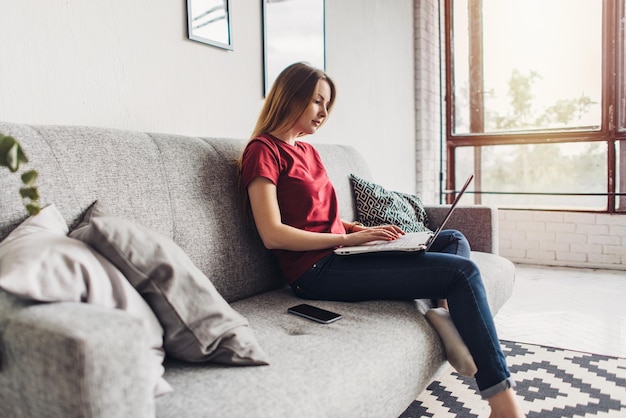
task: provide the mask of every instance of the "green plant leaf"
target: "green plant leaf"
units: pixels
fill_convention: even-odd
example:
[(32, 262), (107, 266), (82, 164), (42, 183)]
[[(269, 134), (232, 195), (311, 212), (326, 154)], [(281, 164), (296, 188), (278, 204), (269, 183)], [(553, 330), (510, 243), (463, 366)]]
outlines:
[[(28, 159), (18, 141), (14, 138), (0, 133), (0, 166), (4, 166), (14, 173), (18, 171), (21, 164), (28, 164)], [(22, 174), (21, 178), (25, 187), (20, 188), (20, 195), (23, 199), (27, 199), (24, 204), (27, 211), (30, 215), (35, 215), (40, 212), (39, 194), (38, 189), (34, 184), (39, 176), (37, 170), (29, 170)]]
[(12, 172), (16, 172), (19, 168), (20, 164), (29, 162), (21, 146), (16, 139), (10, 136), (7, 136), (0, 134), (0, 166), (5, 166)]
[(19, 161), (17, 158), (17, 144), (14, 145), (7, 149), (6, 153), (2, 157), (3, 160), (2, 165), (8, 167), (11, 172), (16, 172), (19, 167)]
[(41, 208), (40, 207), (39, 202), (31, 202), (25, 205), (26, 209), (30, 215), (35, 215), (39, 213)]
[(21, 188), (20, 189), (20, 194), (22, 198), (27, 198), (33, 200), (39, 200), (39, 195), (37, 187), (23, 187)]
[(8, 166), (6, 160), (6, 156), (8, 153), (10, 148), (14, 145), (15, 141), (14, 138), (0, 134), (0, 165), (4, 166)]
[(22, 174), (21, 178), (25, 186), (29, 186), (29, 187), (33, 186), (36, 181), (38, 177), (38, 172), (35, 170), (30, 170)]

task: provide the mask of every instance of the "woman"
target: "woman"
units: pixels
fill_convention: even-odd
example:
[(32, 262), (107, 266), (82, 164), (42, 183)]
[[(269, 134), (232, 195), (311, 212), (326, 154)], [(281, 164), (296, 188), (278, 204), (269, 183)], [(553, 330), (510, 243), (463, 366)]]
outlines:
[(456, 231), (443, 231), (429, 252), (404, 254), (382, 253), (365, 257), (335, 255), (333, 249), (339, 246), (357, 245), (376, 240), (395, 240), (404, 232), (394, 225), (368, 227), (340, 220), (335, 192), (317, 152), (310, 144), (299, 140), (301, 136), (314, 134), (326, 120), (335, 100), (336, 92), (334, 82), (323, 72), (302, 63), (296, 63), (286, 68), (277, 78), (267, 97), (252, 136), (240, 159), (240, 186), (263, 244), (273, 252), (285, 277), (297, 296), (304, 298), (345, 301), (421, 299), (426, 298), (447, 299), (451, 318), (470, 351), (478, 369), (475, 377), (482, 395), (490, 404), (492, 417), (518, 417), (523, 416), (511, 387), (513, 383), (499, 344), (479, 270), (469, 258), (469, 246), (464, 236)]

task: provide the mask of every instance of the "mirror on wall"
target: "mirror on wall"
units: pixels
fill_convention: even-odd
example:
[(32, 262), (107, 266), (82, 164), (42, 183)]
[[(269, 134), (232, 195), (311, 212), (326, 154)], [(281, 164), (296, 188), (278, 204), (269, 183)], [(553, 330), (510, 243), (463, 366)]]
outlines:
[(325, 71), (325, 7), (324, 0), (262, 0), (263, 4), (264, 58), (264, 66), (265, 82), (264, 91), (266, 96), (277, 75), (285, 68), (292, 63), (302, 61)]
[(187, 0), (188, 35), (189, 39), (229, 50), (233, 49), (231, 41), (230, 28), (230, 0)]

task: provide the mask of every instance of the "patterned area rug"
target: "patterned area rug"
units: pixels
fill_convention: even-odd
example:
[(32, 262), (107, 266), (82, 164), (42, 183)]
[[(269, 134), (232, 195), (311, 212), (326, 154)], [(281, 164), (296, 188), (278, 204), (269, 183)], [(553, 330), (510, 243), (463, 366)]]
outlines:
[[(575, 417), (626, 417), (626, 359), (585, 353), (535, 345), (505, 341), (500, 341), (512, 374), (517, 384), (515, 390), (528, 417), (556, 418)], [(399, 418), (433, 417), (437, 418), (456, 417), (468, 418), (489, 416), (488, 404), (480, 396), (474, 379), (462, 377), (451, 369), (449, 373), (444, 373), (439, 381), (434, 381)]]

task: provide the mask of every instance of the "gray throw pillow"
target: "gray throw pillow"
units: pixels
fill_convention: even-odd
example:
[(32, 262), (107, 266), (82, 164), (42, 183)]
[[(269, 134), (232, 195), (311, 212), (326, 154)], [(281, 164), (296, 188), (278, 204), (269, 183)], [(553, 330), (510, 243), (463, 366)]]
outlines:
[(375, 226), (389, 224), (397, 225), (406, 232), (415, 232), (430, 231), (427, 227), (428, 221), (427, 215), (421, 200), (413, 195), (393, 191), (389, 191), (383, 187), (350, 173), (350, 180), (354, 190), (358, 220), (366, 226)]
[(267, 357), (258, 343), (246, 319), (229, 305), (217, 291), (209, 279), (192, 262), (182, 249), (170, 239), (131, 221), (109, 214), (101, 204), (96, 202), (86, 214), (82, 222), (70, 235), (92, 246), (117, 266), (152, 308), (164, 328), (164, 347), (167, 354), (179, 359), (192, 362), (211, 361), (220, 363), (242, 365), (268, 365)]
[(172, 391), (171, 387), (163, 378), (163, 330), (157, 318), (146, 302), (130, 284), (121, 272), (105, 258), (83, 242), (66, 236), (68, 228), (63, 217), (54, 204), (45, 207), (37, 214), (26, 219), (0, 243), (0, 288), (21, 298), (42, 302), (82, 302), (105, 307), (122, 310), (139, 320), (144, 329), (151, 358), (151, 376), (154, 380), (156, 397)]

